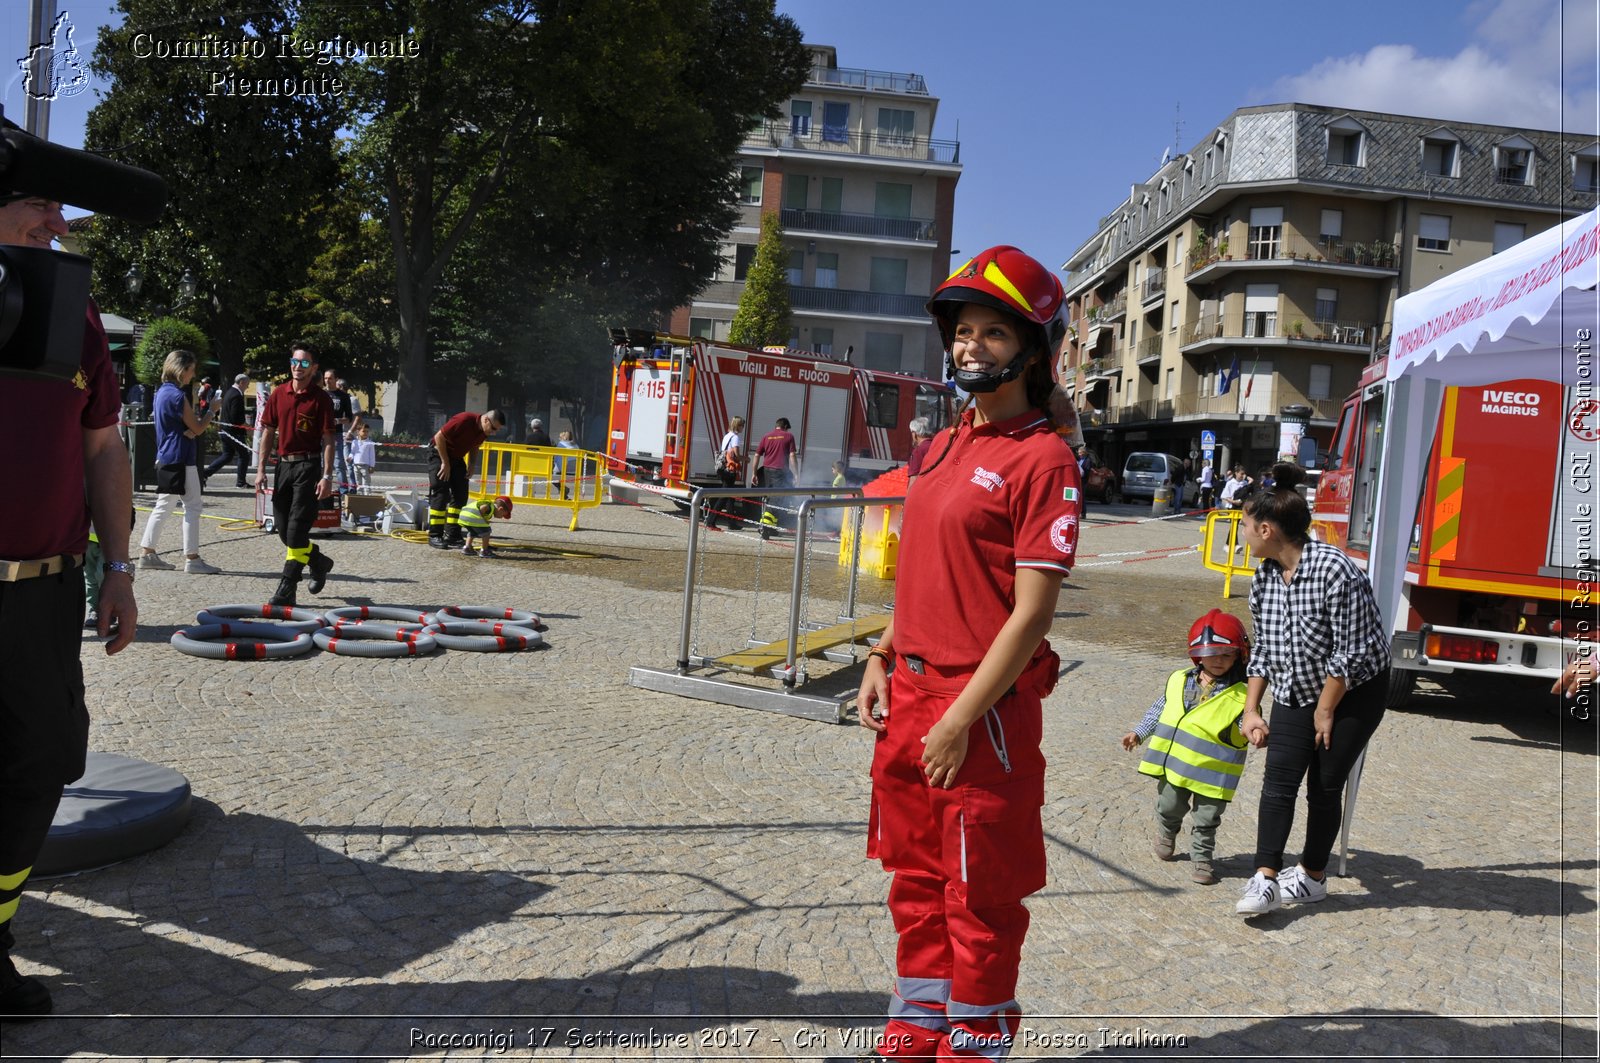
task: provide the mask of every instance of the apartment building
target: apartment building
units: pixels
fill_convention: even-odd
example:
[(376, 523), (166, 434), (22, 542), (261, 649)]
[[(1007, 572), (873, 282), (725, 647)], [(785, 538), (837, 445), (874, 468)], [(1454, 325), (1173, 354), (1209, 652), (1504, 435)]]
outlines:
[(1326, 449), (1343, 398), (1355, 387), (1363, 367), (1386, 351), (1396, 298), (1594, 206), (1600, 187), (1600, 142), (1594, 136), (1292, 104), (1238, 109), (1187, 152), (1169, 159), (1100, 220), (1095, 233), (1064, 264), (1072, 327), (1059, 364), (1060, 380), (1075, 391), (1090, 445), (1116, 469), (1131, 451), (1152, 450), (1197, 456), (1205, 433), (1215, 436), (1219, 465), (1241, 461), (1252, 471), (1276, 459), (1281, 415), (1310, 417), (1309, 436)]
[(932, 138), (938, 104), (920, 75), (840, 67), (833, 46), (811, 46), (814, 62), (804, 87), (786, 104), (784, 119), (761, 123), (746, 140), (740, 154), (740, 219), (726, 242), (721, 270), (695, 301), (670, 315), (672, 332), (726, 340), (759, 237), (762, 215), (778, 213), (785, 235), (794, 330), (788, 345), (868, 368), (940, 377), (943, 358), (938, 337), (923, 307), (930, 293), (949, 273), (954, 192), (961, 170), (958, 142)]

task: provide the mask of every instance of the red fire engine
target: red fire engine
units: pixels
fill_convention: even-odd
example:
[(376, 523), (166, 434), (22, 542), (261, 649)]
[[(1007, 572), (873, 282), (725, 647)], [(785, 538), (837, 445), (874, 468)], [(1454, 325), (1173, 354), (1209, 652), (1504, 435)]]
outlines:
[(955, 394), (939, 382), (911, 375), (867, 370), (817, 354), (793, 350), (760, 350), (629, 330), (614, 330), (614, 375), (607, 453), (614, 476), (662, 485), (669, 493), (687, 495), (693, 487), (717, 484), (718, 447), (733, 416), (744, 416), (746, 455), (754, 453), (754, 444), (783, 416), (790, 421), (802, 461), (802, 483), (830, 483), (832, 462), (844, 458), (851, 474), (875, 475), (907, 461), (912, 445), (909, 424), (917, 416), (927, 416), (935, 429), (950, 423)]
[[(1594, 424), (1572, 424), (1573, 396), (1558, 382), (1526, 379), (1481, 386), (1446, 387), (1415, 523), (1394, 645), (1390, 705), (1399, 705), (1410, 695), (1419, 672), (1490, 671), (1506, 675), (1541, 676), (1545, 687), (1564, 663), (1563, 640), (1593, 634), (1562, 628), (1592, 529), (1587, 484), (1574, 484), (1570, 473), (1594, 451)], [(1383, 424), (1386, 359), (1367, 368), (1358, 390), (1347, 399), (1313, 505), (1313, 536), (1339, 546), (1365, 565), (1371, 536)]]

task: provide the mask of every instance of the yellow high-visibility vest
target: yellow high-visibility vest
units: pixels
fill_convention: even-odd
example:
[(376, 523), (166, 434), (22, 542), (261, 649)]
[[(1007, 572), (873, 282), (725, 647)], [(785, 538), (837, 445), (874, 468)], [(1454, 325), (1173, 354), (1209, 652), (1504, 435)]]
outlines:
[(1182, 696), (1189, 670), (1180, 669), (1169, 676), (1164, 707), (1140, 764), (1139, 771), (1206, 796), (1232, 800), (1243, 768), (1247, 743), (1237, 726), (1247, 696), (1244, 682), (1232, 684), (1185, 711)]

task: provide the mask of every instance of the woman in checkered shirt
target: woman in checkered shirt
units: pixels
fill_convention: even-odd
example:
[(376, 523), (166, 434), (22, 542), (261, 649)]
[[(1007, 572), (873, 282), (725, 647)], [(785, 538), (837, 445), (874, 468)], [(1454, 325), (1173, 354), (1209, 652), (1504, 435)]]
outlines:
[[(1289, 462), (1273, 467), (1274, 489), (1255, 494), (1244, 503), (1243, 540), (1261, 561), (1251, 585), (1250, 606), (1256, 643), (1248, 664), (1246, 705), (1239, 727), (1255, 747), (1266, 744), (1269, 729), (1259, 710), (1269, 687), (1273, 697), (1272, 721), (1258, 817), (1257, 870), (1235, 911), (1252, 916), (1274, 910), (1286, 901), (1313, 902), (1327, 897), (1324, 872), (1342, 819), (1342, 792), (1347, 777), (1383, 716), (1391, 657), (1390, 645), (1367, 575), (1336, 547), (1309, 539), (1310, 510), (1300, 488), (1305, 472)], [(1302, 780), (1306, 782), (1307, 819), (1305, 840), (1298, 865), (1283, 871), (1283, 852), (1293, 825), (1295, 800)]]

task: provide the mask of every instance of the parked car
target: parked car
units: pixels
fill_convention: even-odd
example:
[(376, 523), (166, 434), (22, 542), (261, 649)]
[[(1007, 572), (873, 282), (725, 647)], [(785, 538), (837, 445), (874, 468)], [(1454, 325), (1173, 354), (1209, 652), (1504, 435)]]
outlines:
[(1134, 452), (1126, 459), (1121, 482), (1121, 493), (1126, 498), (1153, 499), (1156, 489), (1164, 485), (1170, 485), (1182, 478), (1183, 460), (1176, 455), (1157, 452)]

